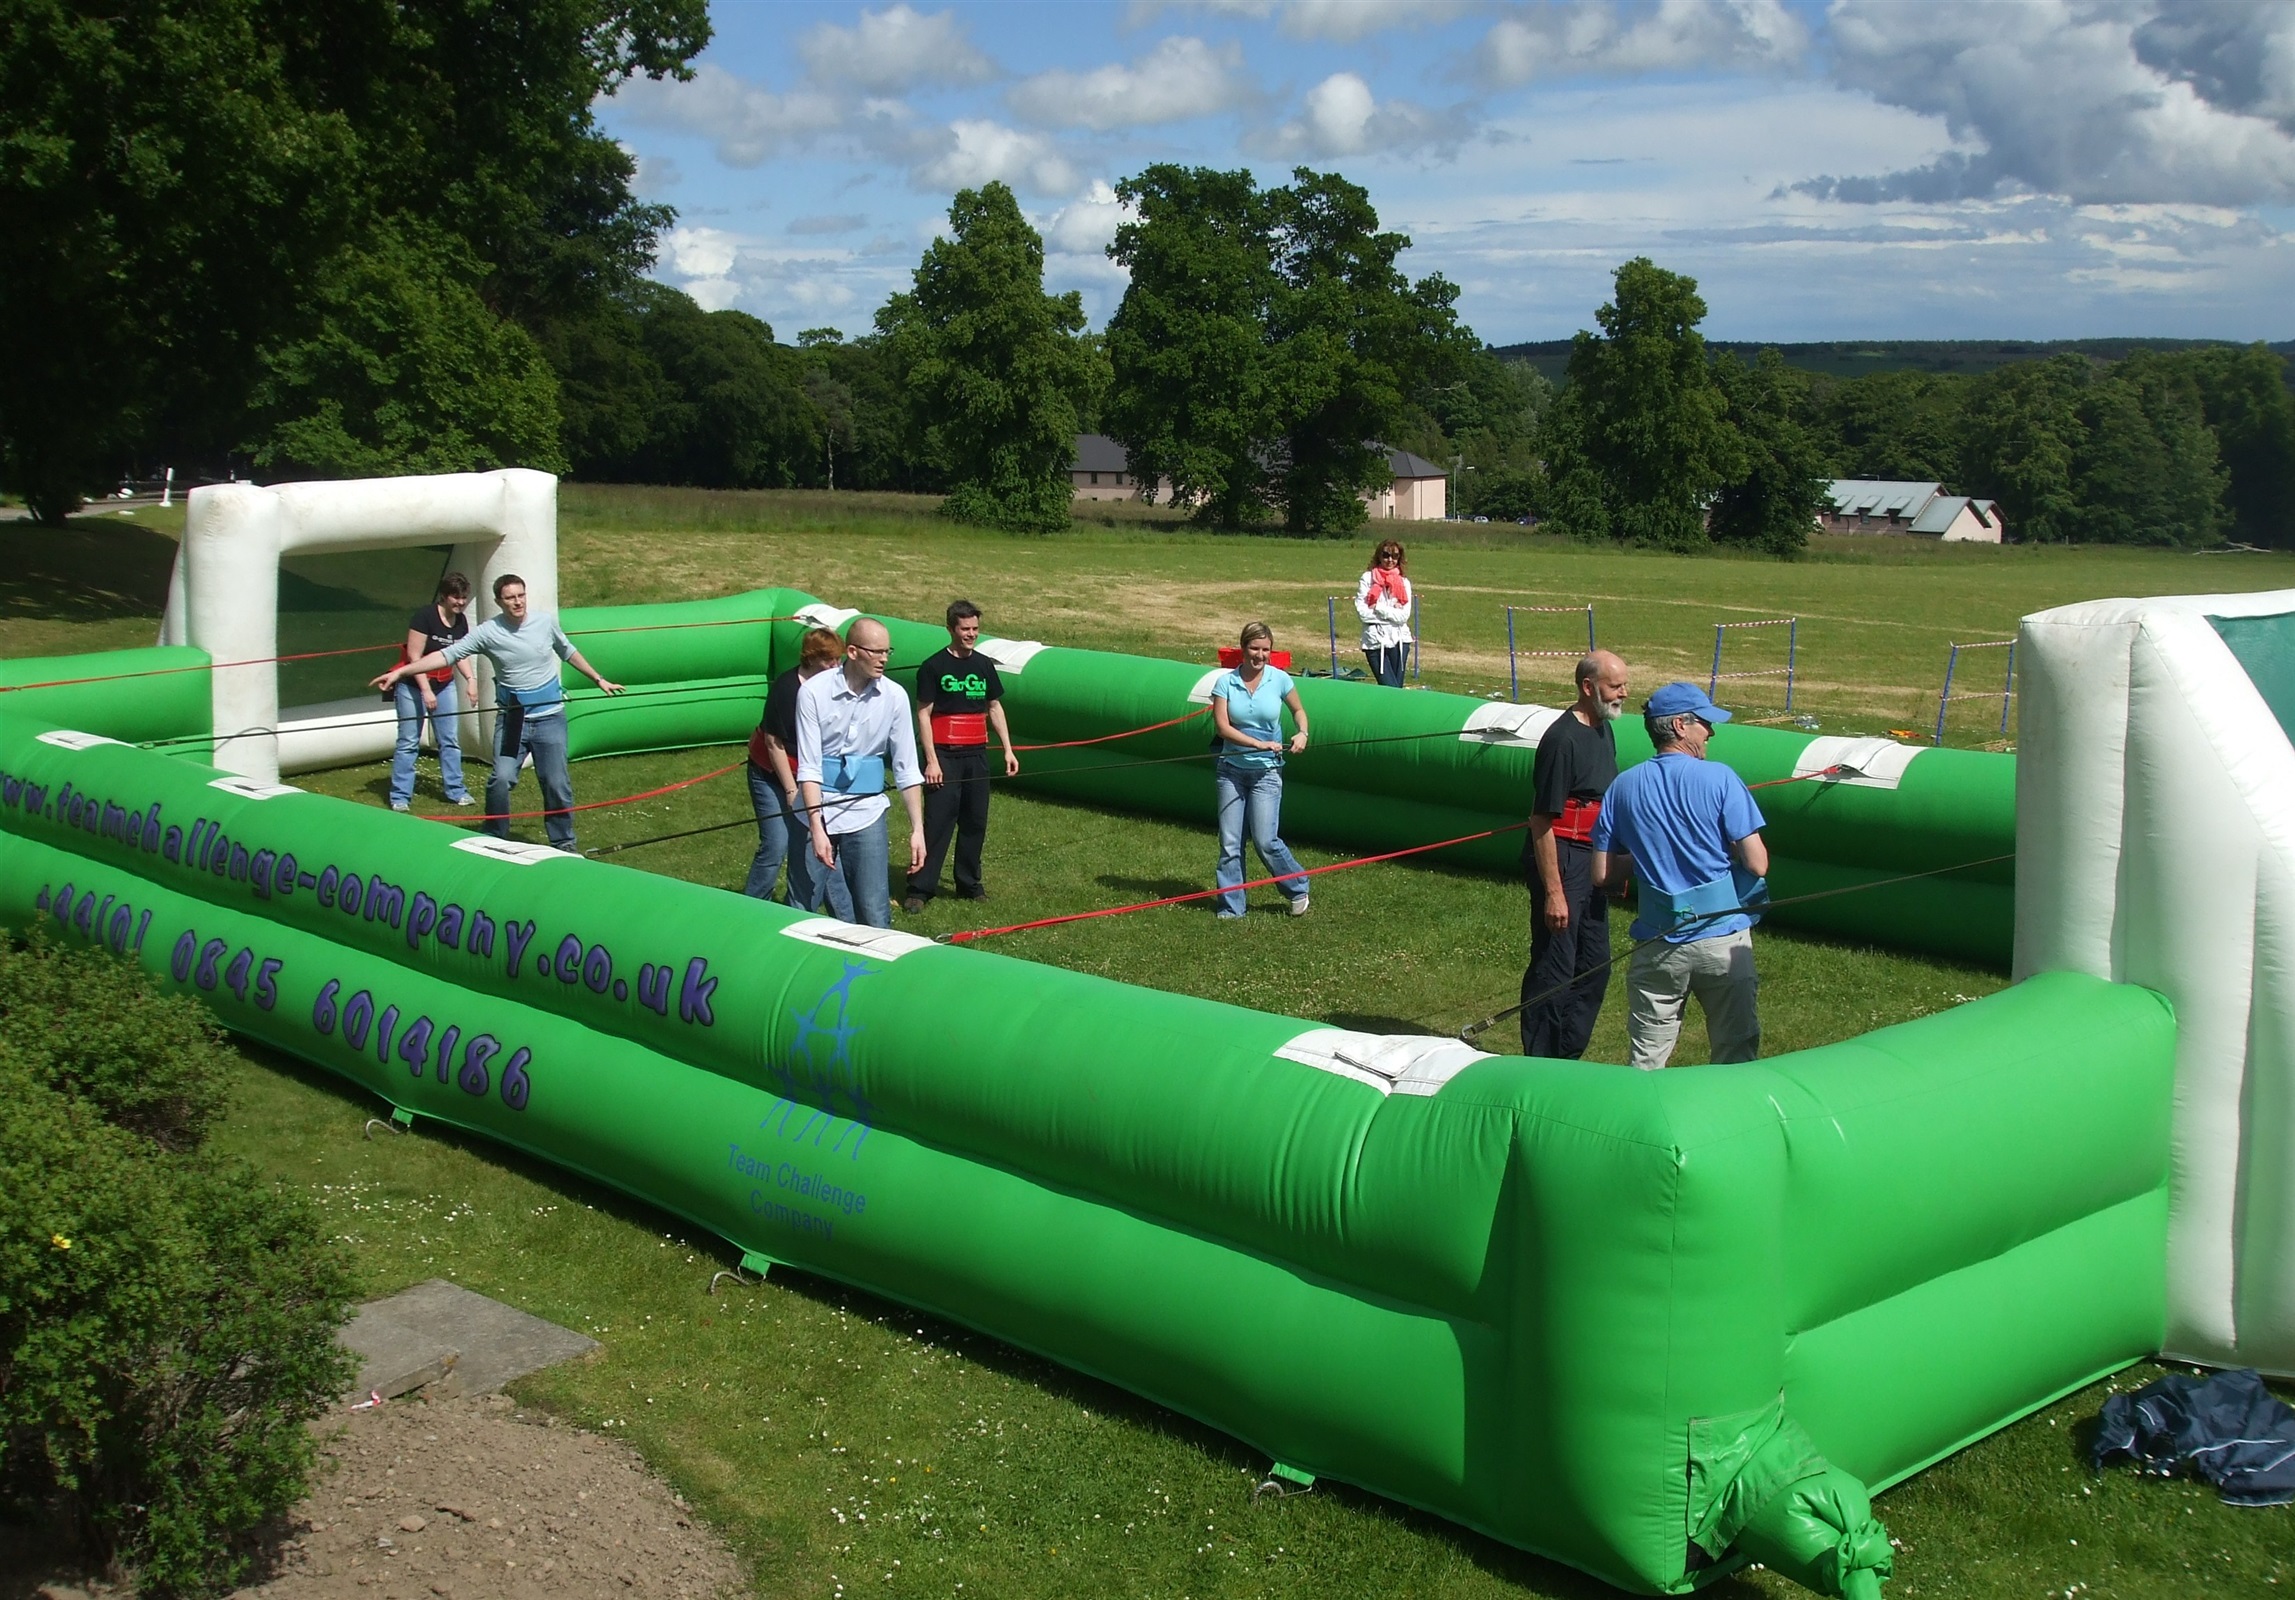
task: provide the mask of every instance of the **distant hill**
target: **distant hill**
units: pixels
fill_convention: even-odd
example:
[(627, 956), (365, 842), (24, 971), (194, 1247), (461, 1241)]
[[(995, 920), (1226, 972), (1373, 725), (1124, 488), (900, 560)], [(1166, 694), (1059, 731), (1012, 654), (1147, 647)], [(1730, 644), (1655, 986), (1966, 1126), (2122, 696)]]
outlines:
[[(1842, 341), (1776, 344), (1786, 361), (1794, 367), (1831, 377), (1850, 378), (1898, 369), (1962, 375), (1979, 374), (2004, 365), (2072, 352), (2103, 360), (2118, 360), (2140, 349), (2176, 350), (2223, 344), (2231, 341), (2128, 337), (2061, 341), (1913, 340)], [(1571, 340), (1549, 340), (1494, 347), (1503, 359), (1526, 361), (1554, 383), (1563, 381), (1571, 348)], [(1710, 340), (1710, 348), (1734, 352), (1750, 361), (1767, 343)], [(2295, 340), (2272, 342), (2269, 347), (2290, 362), (2290, 383), (2295, 386)]]

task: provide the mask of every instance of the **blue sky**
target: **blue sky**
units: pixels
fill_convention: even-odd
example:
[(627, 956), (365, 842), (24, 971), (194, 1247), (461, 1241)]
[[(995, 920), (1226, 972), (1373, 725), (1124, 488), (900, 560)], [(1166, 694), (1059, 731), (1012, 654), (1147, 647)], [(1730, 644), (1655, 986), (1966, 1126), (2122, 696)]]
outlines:
[(656, 272), (709, 305), (753, 311), (787, 339), (814, 325), (861, 333), (887, 295), (903, 287), (958, 187), (1009, 181), (1048, 241), (1047, 284), (1080, 290), (1095, 328), (1120, 300), (1124, 278), (1102, 252), (1119, 217), (1111, 184), (1153, 161), (1250, 168), (1272, 183), (1303, 162), (1366, 186), (1385, 222), (1415, 240), (1404, 265), (1460, 284), (1462, 315), (1490, 343), (1562, 337), (1590, 323), (1617, 264), (1640, 253), (1701, 280), (1713, 337), (1752, 339), (2153, 336), (2295, 339), (2295, 4), (2287, 0), (1194, 0), (869, 6), (716, 0), (715, 37), (690, 84), (633, 83), (599, 105), (602, 123), (639, 157), (641, 192), (678, 208)]

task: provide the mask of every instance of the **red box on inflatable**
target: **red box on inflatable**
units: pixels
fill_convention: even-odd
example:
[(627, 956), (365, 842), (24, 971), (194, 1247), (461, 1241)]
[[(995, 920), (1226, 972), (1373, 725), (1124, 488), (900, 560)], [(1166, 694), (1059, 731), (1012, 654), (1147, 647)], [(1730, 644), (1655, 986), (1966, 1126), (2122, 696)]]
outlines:
[[(1218, 665), (1227, 668), (1239, 667), (1243, 662), (1243, 652), (1240, 646), (1223, 646), (1218, 649)], [(1270, 653), (1270, 664), (1286, 671), (1290, 670), (1292, 663), (1291, 651), (1277, 650)]]

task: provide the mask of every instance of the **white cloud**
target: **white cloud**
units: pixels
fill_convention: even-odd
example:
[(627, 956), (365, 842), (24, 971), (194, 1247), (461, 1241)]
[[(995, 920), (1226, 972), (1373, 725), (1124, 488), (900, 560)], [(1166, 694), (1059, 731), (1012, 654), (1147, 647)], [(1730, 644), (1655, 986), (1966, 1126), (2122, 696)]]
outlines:
[[(1508, 106), (1498, 127), (1516, 143), (1463, 145), (1457, 162), (1415, 175), (1408, 186), (1372, 186), (1384, 223), (1414, 238), (1410, 272), (1438, 270), (1462, 287), (1462, 315), (1493, 342), (1557, 337), (1590, 325), (1618, 264), (1639, 254), (1696, 277), (1712, 311), (1705, 332), (1723, 339), (2054, 338), (2117, 332), (2246, 340), (2281, 337), (2295, 240), (2284, 223), (2231, 207), (2077, 205), (2052, 196), (1850, 204), (1794, 188), (1819, 157), (1864, 172), (1925, 166), (1952, 147), (1941, 121), (1827, 82), (1735, 76), (1681, 84), (1562, 84)], [(1823, 129), (1822, 150), (1813, 150), (1809, 129)]]
[(1248, 141), (1259, 153), (1281, 159), (1307, 157), (1324, 159), (1365, 154), (1400, 154), (1430, 147), (1453, 151), (1471, 130), (1471, 121), (1465, 110), (1431, 111), (1403, 101), (1378, 102), (1366, 81), (1351, 71), (1329, 75), (1306, 94), (1298, 117)]
[(1096, 256), (1102, 255), (1127, 212), (1106, 180), (1095, 180), (1085, 194), (1056, 213), (1042, 230), (1047, 249), (1053, 253)]
[(787, 226), (786, 232), (794, 236), (827, 236), (861, 231), (869, 221), (863, 214), (834, 214), (830, 215), (811, 215), (794, 218)]
[(786, 94), (776, 93), (707, 62), (698, 66), (692, 81), (637, 79), (622, 88), (615, 99), (637, 123), (697, 135), (711, 141), (718, 159), (731, 166), (752, 167), (842, 126), (851, 111), (846, 102), (811, 85), (802, 85)]
[(1534, 0), (1492, 25), (1470, 68), (1470, 75), (1497, 86), (1515, 86), (1537, 79), (1589, 73), (1627, 74), (1715, 67), (1761, 68), (1791, 64), (1807, 50), (1808, 29), (1780, 0), (1656, 0), (1656, 4), (1636, 4), (1629, 0)]
[(2032, 193), (2102, 204), (2188, 202), (2238, 205), (2295, 200), (2295, 6), (2232, 6), (2213, 0), (2143, 5), (2134, 0), (1936, 0), (1914, 8), (1883, 0), (1838, 0), (1832, 18), (1836, 78), (1883, 101), (1940, 118), (1962, 147), (1927, 164), (1874, 177), (1815, 180), (1810, 190), (1861, 203), (1896, 198), (1933, 201)]
[(721, 278), (731, 270), (739, 252), (739, 241), (735, 235), (712, 227), (679, 225), (662, 235), (660, 252), (663, 265), (681, 277), (700, 279)]
[(903, 3), (881, 12), (863, 12), (856, 26), (846, 28), (823, 22), (807, 32), (797, 46), (815, 79), (828, 83), (843, 83), (877, 93), (897, 93), (925, 83), (963, 84), (982, 81), (998, 74), (994, 64), (965, 38), (963, 26), (952, 10), (925, 15)]
[(1071, 194), (1080, 184), (1079, 174), (1046, 135), (1013, 129), (987, 119), (962, 119), (949, 126), (947, 144), (940, 155), (920, 165), (913, 177), (924, 187), (953, 190), (999, 180), (1036, 193)]
[(1081, 126), (1099, 131), (1180, 121), (1233, 109), (1255, 98), (1255, 89), (1243, 72), (1242, 49), (1232, 43), (1217, 49), (1192, 36), (1164, 38), (1150, 54), (1130, 64), (1112, 64), (1085, 71), (1053, 69), (1021, 82), (1007, 97), (1013, 109), (1026, 119), (1049, 126)]
[(1131, 26), (1143, 26), (1168, 11), (1187, 11), (1247, 20), (1264, 20), (1277, 10), (1278, 0), (1132, 0), (1126, 18)]
[(1437, 27), (1473, 10), (1483, 9), (1484, 0), (1288, 0), (1283, 9), (1282, 31), (1296, 38), (1353, 42), (1374, 33), (1397, 27)]
[(1134, 26), (1148, 22), (1167, 11), (1188, 11), (1262, 22), (1280, 11), (1282, 31), (1294, 38), (1350, 42), (1390, 28), (1439, 26), (1472, 11), (1486, 9), (1491, 0), (1133, 0), (1128, 16)]
[(683, 172), (673, 158), (647, 156), (625, 141), (617, 141), (633, 163), (631, 185), (633, 192), (642, 199), (657, 200), (683, 183)]

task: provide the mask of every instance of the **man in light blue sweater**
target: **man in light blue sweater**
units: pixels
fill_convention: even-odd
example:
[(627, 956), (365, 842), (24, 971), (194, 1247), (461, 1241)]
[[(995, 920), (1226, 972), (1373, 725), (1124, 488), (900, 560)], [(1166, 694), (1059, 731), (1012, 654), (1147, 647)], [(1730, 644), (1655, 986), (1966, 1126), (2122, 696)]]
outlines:
[(622, 686), (601, 676), (571, 643), (552, 614), (529, 614), (526, 585), (520, 577), (504, 574), (492, 587), (501, 612), (451, 645), (393, 669), (374, 680), (374, 687), (388, 692), (399, 679), (446, 668), (472, 654), (484, 653), (493, 665), (497, 708), (497, 748), (487, 791), (486, 831), (507, 838), (511, 798), (523, 756), (531, 754), (544, 800), (546, 833), (553, 847), (572, 853), (575, 845), (563, 695), (558, 662), (567, 661), (609, 695), (622, 693)]

